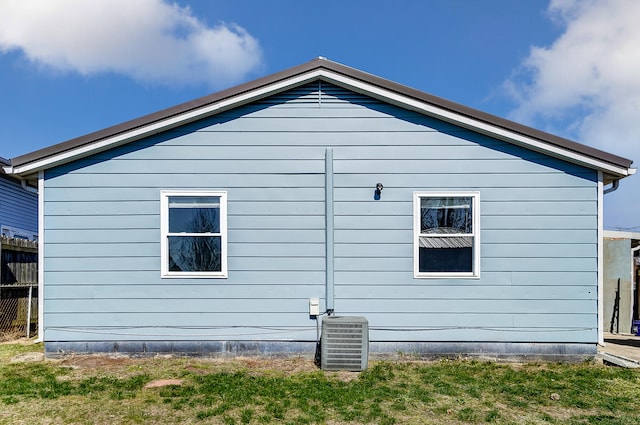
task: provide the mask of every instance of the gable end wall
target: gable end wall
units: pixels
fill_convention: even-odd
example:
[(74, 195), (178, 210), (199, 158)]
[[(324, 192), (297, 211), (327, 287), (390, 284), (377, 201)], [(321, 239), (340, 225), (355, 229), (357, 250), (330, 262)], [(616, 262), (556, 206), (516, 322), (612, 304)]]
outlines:
[[(597, 173), (480, 135), (328, 85), (315, 83), (244, 107), (45, 172), (44, 224), (45, 232), (45, 340), (54, 348), (60, 343), (166, 341), (316, 341), (316, 323), (308, 317), (308, 298), (319, 297), (324, 310), (325, 280), (325, 149), (333, 148), (335, 232), (335, 313), (368, 318), (372, 344), (397, 342), (450, 343), (596, 344), (597, 334)], [(224, 190), (228, 192), (229, 279), (160, 279), (160, 193), (162, 189)], [(412, 195), (414, 191), (480, 191), (481, 204), (481, 275), (479, 279), (413, 279)], [(381, 200), (373, 200), (376, 182), (385, 184)]]

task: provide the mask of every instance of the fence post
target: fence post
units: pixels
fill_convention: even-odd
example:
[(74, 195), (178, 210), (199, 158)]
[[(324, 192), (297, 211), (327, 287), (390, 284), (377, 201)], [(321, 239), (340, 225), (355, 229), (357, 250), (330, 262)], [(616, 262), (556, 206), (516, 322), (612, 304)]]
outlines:
[(30, 337), (31, 316), (32, 306), (32, 292), (33, 286), (31, 285), (29, 286), (28, 299), (27, 314), (26, 335), (27, 339), (31, 338)]

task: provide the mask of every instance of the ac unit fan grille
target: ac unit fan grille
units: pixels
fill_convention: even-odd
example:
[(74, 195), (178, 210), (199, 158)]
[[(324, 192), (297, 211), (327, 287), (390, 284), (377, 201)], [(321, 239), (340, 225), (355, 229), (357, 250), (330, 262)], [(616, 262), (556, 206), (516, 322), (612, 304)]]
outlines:
[(341, 370), (360, 371), (367, 369), (368, 357), (368, 324), (366, 318), (362, 317), (351, 317), (331, 316), (324, 319), (322, 323), (321, 358), (321, 368), (325, 370)]

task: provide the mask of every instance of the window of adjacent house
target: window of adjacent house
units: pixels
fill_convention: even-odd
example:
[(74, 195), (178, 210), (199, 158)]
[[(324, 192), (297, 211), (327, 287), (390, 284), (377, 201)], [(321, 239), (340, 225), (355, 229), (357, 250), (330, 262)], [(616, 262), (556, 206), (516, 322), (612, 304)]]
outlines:
[(161, 243), (162, 257), (162, 277), (188, 277), (223, 278), (227, 277), (226, 244), (226, 192), (200, 191), (161, 191), (161, 229), (162, 239)]
[(415, 192), (414, 198), (414, 274), (416, 278), (427, 277), (479, 277), (479, 192), (449, 193), (439, 193)]

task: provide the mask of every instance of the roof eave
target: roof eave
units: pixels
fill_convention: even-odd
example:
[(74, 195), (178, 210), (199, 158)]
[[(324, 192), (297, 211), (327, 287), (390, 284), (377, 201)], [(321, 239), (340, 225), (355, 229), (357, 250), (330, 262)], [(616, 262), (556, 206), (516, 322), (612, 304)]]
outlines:
[[(324, 78), (334, 84), (341, 85), (406, 109), (410, 109), (432, 117), (441, 120), (514, 144), (580, 165), (605, 172), (619, 179), (634, 174), (636, 169), (631, 168), (632, 161), (618, 156), (565, 139), (463, 106), (392, 82), (375, 84), (378, 90), (351, 83), (347, 80), (353, 76), (349, 75), (345, 79), (339, 78)], [(368, 85), (372, 84), (366, 78), (357, 79)], [(388, 81), (375, 77), (370, 77), (377, 80)], [(394, 86), (392, 91), (388, 90), (388, 86)]]
[(26, 164), (38, 162), (49, 157), (94, 144), (103, 140), (112, 138), (121, 134), (133, 131), (145, 126), (200, 109), (206, 105), (244, 94), (279, 81), (285, 80), (293, 75), (316, 68), (313, 63), (319, 59), (301, 65), (230, 88), (196, 99), (109, 127), (35, 151), (11, 159), (12, 168), (17, 170), (23, 169)]
[(633, 174), (635, 170), (630, 167), (633, 161), (464, 106), (323, 58), (318, 58), (301, 65), (188, 102), (15, 158), (11, 162), (8, 172), (16, 174), (29, 174), (117, 146), (242, 105), (318, 78), (322, 79), (383, 100), (410, 109), (513, 143), (601, 171), (617, 179)]

